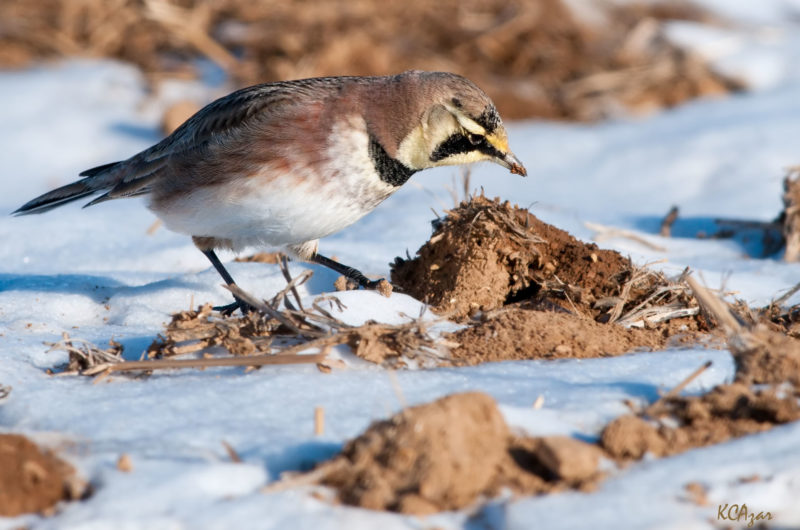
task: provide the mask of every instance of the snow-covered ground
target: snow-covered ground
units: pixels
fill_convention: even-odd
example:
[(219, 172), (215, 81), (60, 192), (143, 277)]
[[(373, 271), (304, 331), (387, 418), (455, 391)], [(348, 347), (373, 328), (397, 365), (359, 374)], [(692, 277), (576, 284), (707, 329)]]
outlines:
[[(229, 299), (216, 273), (187, 239), (162, 229), (146, 234), (155, 218), (136, 200), (110, 202), (85, 210), (72, 205), (42, 216), (11, 218), (8, 214), (35, 195), (74, 179), (82, 169), (126, 157), (156, 141), (159, 110), (176, 89), (155, 100), (146, 95), (141, 77), (133, 67), (108, 62), (65, 62), (18, 72), (0, 72), (0, 298), (0, 383), (14, 388), (0, 406), (0, 430), (24, 433), (64, 454), (96, 487), (92, 498), (68, 505), (52, 519), (33, 516), (0, 520), (0, 527), (69, 528), (452, 528), (469, 524), (516, 528), (715, 528), (718, 504), (746, 503), (751, 510), (770, 511), (783, 526), (800, 526), (800, 451), (800, 424), (670, 458), (648, 461), (617, 473), (592, 494), (572, 493), (494, 503), (472, 521), (465, 513), (446, 513), (423, 519), (328, 505), (299, 490), (266, 494), (259, 490), (283, 471), (304, 468), (335, 453), (347, 439), (402, 407), (460, 391), (483, 390), (496, 398), (511, 425), (530, 434), (562, 433), (593, 438), (606, 421), (627, 411), (622, 400), (651, 400), (709, 359), (715, 364), (685, 390), (697, 394), (733, 377), (733, 364), (728, 351), (673, 350), (607, 359), (495, 363), (469, 368), (390, 373), (359, 362), (325, 375), (312, 366), (269, 367), (247, 373), (238, 368), (160, 373), (145, 379), (114, 378), (108, 381), (47, 376), (44, 370), (66, 360), (63, 353), (47, 353), (43, 342), (57, 340), (63, 332), (101, 344), (112, 337), (124, 343), (128, 358), (137, 358), (173, 312), (206, 301), (221, 303)], [(779, 211), (783, 169), (800, 162), (800, 42), (796, 29), (775, 24), (776, 14), (767, 33), (756, 28), (732, 32), (677, 25), (672, 34), (754, 81), (755, 92), (722, 99), (696, 102), (645, 119), (585, 125), (532, 122), (509, 124), (511, 146), (530, 171), (526, 180), (489, 165), (473, 170), (472, 185), (530, 208), (543, 219), (588, 240), (594, 233), (583, 224), (588, 221), (630, 229), (668, 250), (655, 252), (627, 238), (602, 242), (642, 262), (666, 259), (659, 267), (676, 272), (691, 265), (712, 288), (722, 285), (754, 304), (764, 304), (799, 281), (800, 265), (748, 257), (740, 241), (692, 239), (697, 230), (709, 230), (715, 217), (771, 220)], [(412, 253), (430, 236), (431, 207), (439, 212), (452, 205), (449, 191), (456, 168), (423, 172), (362, 222), (322, 242), (323, 251), (373, 274), (388, 275), (388, 262), (408, 249)], [(364, 291), (341, 294), (350, 318), (399, 319), (398, 312), (418, 315), (419, 303), (399, 294), (388, 300)], [(230, 270), (242, 288), (266, 298), (285, 285), (274, 265), (231, 262)], [(332, 289), (334, 274), (314, 266), (315, 275), (302, 291), (309, 298)], [(659, 221), (673, 204), (682, 208), (674, 239), (656, 237)], [(687, 502), (684, 485), (694, 481), (708, 485), (708, 507)], [(319, 405), (326, 409), (326, 433), (313, 435), (313, 413)], [(183, 86), (196, 97), (220, 95), (221, 87)], [(123, 452), (131, 456), (134, 471), (125, 474), (114, 465)], [(222, 441), (234, 447), (245, 463), (231, 464)], [(539, 395), (545, 397), (542, 409), (531, 407)], [(755, 475), (761, 481), (742, 483), (737, 479)], [(294, 273), (308, 266), (292, 264)]]

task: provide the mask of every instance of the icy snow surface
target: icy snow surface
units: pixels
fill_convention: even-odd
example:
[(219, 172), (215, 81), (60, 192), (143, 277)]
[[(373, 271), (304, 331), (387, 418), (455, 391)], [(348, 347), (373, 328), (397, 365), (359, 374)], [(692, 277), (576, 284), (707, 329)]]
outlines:
[[(158, 140), (157, 111), (175, 92), (150, 100), (135, 68), (108, 62), (66, 62), (27, 71), (0, 73), (0, 242), (0, 383), (14, 388), (0, 406), (0, 429), (29, 435), (65, 455), (96, 488), (92, 498), (68, 505), (54, 518), (31, 516), (0, 520), (0, 527), (69, 528), (449, 528), (472, 524), (514, 528), (713, 528), (717, 504), (746, 502), (751, 509), (770, 510), (784, 526), (800, 525), (800, 451), (800, 424), (668, 458), (648, 461), (616, 473), (593, 494), (571, 493), (493, 503), (479, 514), (447, 513), (423, 519), (329, 505), (300, 490), (266, 494), (259, 490), (283, 471), (304, 469), (335, 453), (347, 439), (402, 407), (460, 391), (482, 390), (495, 397), (512, 427), (533, 434), (560, 433), (593, 439), (607, 420), (627, 411), (622, 400), (651, 401), (710, 358), (714, 366), (686, 389), (697, 394), (732, 378), (733, 365), (728, 351), (673, 350), (605, 359), (495, 363), (469, 368), (395, 372), (356, 362), (325, 375), (312, 366), (269, 367), (247, 373), (238, 368), (160, 373), (144, 379), (115, 378), (109, 382), (47, 376), (43, 371), (66, 360), (63, 353), (47, 353), (43, 342), (57, 340), (63, 331), (102, 345), (111, 337), (124, 343), (128, 358), (137, 358), (173, 312), (203, 302), (226, 303), (228, 296), (215, 272), (187, 238), (161, 230), (145, 235), (155, 218), (136, 200), (110, 202), (85, 210), (72, 205), (42, 216), (12, 218), (7, 214), (34, 196), (75, 179), (80, 170), (128, 156)], [(754, 304), (765, 304), (800, 279), (800, 266), (746, 256), (756, 242), (692, 239), (698, 230), (712, 230), (714, 217), (770, 220), (779, 212), (783, 168), (800, 162), (800, 46), (792, 31), (775, 31), (766, 45), (759, 32), (721, 33), (676, 26), (673, 35), (735, 67), (737, 51), (764, 54), (770, 68), (739, 71), (754, 78), (755, 92), (719, 100), (699, 101), (645, 119), (588, 125), (532, 122), (509, 124), (511, 144), (531, 175), (525, 180), (488, 165), (474, 168), (472, 185), (532, 209), (538, 216), (586, 240), (594, 236), (586, 221), (630, 229), (668, 250), (659, 253), (626, 238), (602, 242), (643, 262), (667, 260), (658, 266), (671, 273), (691, 265), (712, 288), (723, 285)], [(322, 250), (375, 275), (388, 275), (388, 262), (408, 249), (412, 253), (430, 236), (431, 207), (440, 212), (452, 205), (449, 191), (456, 168), (423, 172), (362, 222), (322, 242)], [(347, 307), (343, 318), (356, 323), (368, 318), (394, 322), (419, 314), (420, 303), (399, 294), (388, 300), (364, 291), (338, 294)], [(230, 270), (243, 288), (266, 298), (285, 285), (274, 265), (230, 262)], [(302, 293), (309, 298), (331, 290), (335, 275), (312, 265), (315, 274)], [(659, 221), (673, 204), (682, 208), (673, 239), (656, 237)], [(708, 485), (710, 506), (701, 507), (685, 500), (684, 485), (693, 480)], [(325, 407), (327, 428), (324, 436), (313, 436), (313, 411)], [(184, 86), (195, 97), (220, 95), (220, 87)], [(121, 453), (131, 455), (133, 472), (119, 472), (114, 464)], [(245, 463), (231, 463), (221, 442), (234, 446)], [(737, 479), (758, 474), (764, 480), (742, 484)], [(538, 396), (544, 397), (544, 408), (531, 408)], [(291, 264), (295, 274), (307, 265)]]

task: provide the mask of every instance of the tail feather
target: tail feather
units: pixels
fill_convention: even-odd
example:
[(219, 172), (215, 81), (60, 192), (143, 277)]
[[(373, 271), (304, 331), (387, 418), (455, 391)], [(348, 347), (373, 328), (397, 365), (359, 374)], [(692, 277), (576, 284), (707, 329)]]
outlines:
[(80, 173), (79, 176), (86, 177), (92, 177), (97, 175), (110, 169), (120, 163), (118, 162), (113, 162), (88, 169)]
[(106, 172), (119, 163), (115, 162), (87, 170), (80, 174), (85, 178), (58, 188), (33, 199), (12, 213), (16, 216), (43, 213), (63, 205), (107, 189), (113, 186), (114, 182), (110, 182), (108, 178), (102, 178)]

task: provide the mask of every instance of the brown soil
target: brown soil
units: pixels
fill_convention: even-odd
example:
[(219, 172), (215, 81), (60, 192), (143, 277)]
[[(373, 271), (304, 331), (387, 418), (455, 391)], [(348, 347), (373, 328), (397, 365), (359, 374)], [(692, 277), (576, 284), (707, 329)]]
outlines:
[[(676, 397), (663, 400), (647, 411), (651, 421), (635, 415), (622, 416), (613, 421), (604, 429), (601, 439), (601, 446), (617, 460), (639, 459), (647, 452), (660, 457), (680, 453), (692, 448), (720, 443), (729, 439), (767, 430), (776, 425), (800, 419), (800, 407), (793, 395), (781, 395), (774, 389), (754, 391), (744, 384), (735, 383), (728, 385), (720, 385), (707, 394), (697, 397)], [(657, 421), (668, 417), (679, 423), (677, 427)]]
[(0, 66), (21, 67), (36, 59), (76, 55), (119, 58), (137, 64), (155, 80), (167, 75), (197, 75), (193, 63), (198, 56), (206, 56), (227, 71), (240, 85), (320, 75), (383, 75), (413, 68), (452, 71), (470, 77), (492, 95), (506, 119), (536, 117), (594, 120), (626, 108), (636, 112), (671, 106), (699, 96), (721, 94), (742, 88), (742, 83), (713, 72), (703, 60), (674, 46), (664, 38), (661, 21), (675, 19), (710, 21), (710, 16), (688, 3), (665, 2), (652, 4), (597, 7), (597, 20), (590, 23), (578, 19), (561, 0), (472, 0), (410, 1), (389, 4), (373, 0), (315, 2), (262, 0), (257, 2), (237, 0), (216, 1), (184, 0), (153, 7), (138, 0), (107, 2), (100, 0), (6, 0), (0, 4)]
[(422, 514), (458, 509), (471, 505), (483, 496), (493, 496), (506, 486), (519, 493), (539, 493), (572, 487), (588, 488), (600, 478), (597, 469), (601, 452), (597, 447), (565, 437), (517, 438), (511, 435), (493, 399), (483, 393), (468, 393), (448, 396), (432, 403), (406, 409), (388, 420), (373, 424), (366, 432), (346, 445), (342, 453), (313, 472), (321, 477), (319, 482), (337, 489), (341, 502), (367, 508)]
[(35, 444), (23, 436), (12, 434), (0, 434), (0, 516), (11, 517), (26, 513), (48, 513), (60, 500), (72, 500), (82, 497), (86, 485), (75, 478), (74, 471), (70, 466), (49, 452), (40, 450)]
[(566, 232), (543, 222), (524, 209), (477, 195), (453, 210), (442, 220), (428, 242), (419, 249), (415, 258), (408, 260), (396, 258), (391, 271), (392, 282), (405, 292), (432, 305), (436, 311), (454, 319), (461, 320), (480, 311), (486, 312), (521, 299), (547, 300), (567, 310), (595, 318), (606, 308), (595, 309), (594, 302), (620, 294), (624, 282), (631, 277), (633, 270), (630, 260), (613, 251), (599, 249), (596, 245), (580, 242)]
[(733, 341), (731, 349), (737, 368), (736, 380), (746, 384), (777, 384), (788, 382), (797, 389), (800, 389), (800, 341), (796, 338), (780, 334), (770, 330), (763, 326), (759, 326), (742, 341), (737, 344)]
[[(413, 259), (397, 258), (392, 266), (392, 280), (398, 289), (432, 305), (435, 311), (456, 321), (471, 322), (471, 326), (449, 336), (449, 340), (459, 345), (452, 353), (454, 360), (470, 364), (494, 360), (618, 355), (640, 348), (648, 349), (659, 348), (668, 343), (692, 342), (710, 329), (708, 322), (699, 314), (696, 301), (684, 281), (671, 282), (661, 274), (638, 268), (616, 251), (599, 249), (595, 244), (581, 242), (566, 232), (541, 221), (524, 209), (477, 195), (450, 212), (438, 225), (430, 240), (421, 247)], [(697, 315), (672, 318), (680, 310), (694, 311)], [(610, 326), (614, 321), (625, 326)]]
[(640, 415), (626, 415), (608, 423), (598, 444), (590, 444), (568, 437), (516, 437), (511, 435), (493, 399), (481, 393), (454, 394), (428, 404), (409, 408), (387, 420), (373, 424), (365, 433), (347, 444), (341, 454), (317, 467), (310, 476), (317, 482), (334, 488), (341, 502), (371, 509), (420, 514), (461, 509), (497, 495), (505, 488), (522, 495), (548, 494), (569, 489), (592, 491), (603, 478), (599, 465), (601, 457), (609, 458), (621, 465), (640, 459), (646, 454), (661, 457), (767, 430), (776, 425), (800, 419), (800, 407), (793, 396), (779, 396), (774, 389), (754, 391), (742, 384), (720, 385), (705, 396), (664, 398)]
[(504, 312), (497, 317), (479, 325), (467, 328), (448, 337), (448, 339), (460, 345), (450, 351), (455, 362), (472, 365), (490, 361), (572, 357), (579, 358), (613, 356), (633, 351), (639, 348), (656, 349), (663, 347), (666, 341), (659, 331), (626, 329), (620, 326), (602, 324), (572, 314), (536, 311), (515, 308)]

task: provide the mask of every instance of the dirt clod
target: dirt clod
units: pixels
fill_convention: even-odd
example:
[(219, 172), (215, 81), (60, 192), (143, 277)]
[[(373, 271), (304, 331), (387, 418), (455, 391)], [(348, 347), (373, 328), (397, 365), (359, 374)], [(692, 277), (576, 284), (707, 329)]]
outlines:
[(600, 477), (598, 465), (602, 452), (597, 446), (562, 436), (540, 438), (511, 436), (493, 399), (483, 393), (467, 393), (447, 396), (432, 403), (409, 408), (387, 420), (373, 424), (365, 433), (348, 443), (340, 455), (320, 465), (313, 473), (321, 475), (320, 483), (334, 487), (343, 502), (363, 507), (418, 514), (425, 514), (468, 507), (480, 498), (494, 496), (507, 487), (520, 494), (535, 494), (572, 488), (590, 489)]
[(665, 442), (658, 432), (657, 428), (642, 418), (632, 415), (625, 415), (616, 419), (606, 426), (602, 433), (601, 444), (613, 457), (620, 459), (641, 459), (645, 453), (649, 452), (655, 455), (661, 455), (665, 453)]
[(407, 260), (398, 257), (392, 267), (392, 281), (405, 292), (434, 306), (435, 310), (456, 319), (464, 319), (478, 308), (482, 311), (492, 310), (519, 299), (549, 298), (565, 309), (592, 316), (595, 312), (592, 306), (597, 300), (618, 294), (623, 283), (632, 270), (630, 260), (613, 251), (599, 249), (596, 245), (581, 242), (564, 231), (542, 222), (527, 211), (509, 203), (477, 196), (448, 213), (428, 242), (419, 249), (415, 258)]
[(736, 380), (743, 383), (754, 384), (778, 384), (787, 382), (800, 390), (800, 340), (771, 331), (764, 326), (760, 326), (747, 335), (747, 340), (740, 341), (731, 348), (737, 368)]
[[(718, 443), (734, 438), (770, 429), (775, 425), (800, 420), (800, 406), (792, 395), (782, 396), (774, 389), (753, 390), (743, 384), (719, 385), (703, 396), (668, 398), (659, 403), (657, 410), (650, 410), (649, 414), (653, 416), (652, 423), (640, 417), (629, 415), (618, 418), (605, 427), (600, 443), (607, 452), (617, 459), (639, 459), (647, 452), (657, 456), (665, 456), (679, 453), (689, 449)], [(668, 422), (661, 422), (666, 417), (679, 424), (675, 427)]]
[(591, 478), (597, 474), (599, 461), (603, 453), (598, 447), (566, 436), (552, 436), (540, 438), (538, 455), (542, 465), (559, 478), (571, 482), (577, 482)]
[(80, 486), (75, 478), (73, 468), (48, 451), (43, 451), (24, 436), (13, 434), (0, 434), (0, 516), (11, 517), (26, 513), (45, 512), (53, 507), (61, 500), (71, 500), (81, 497), (86, 485)]
[(408, 409), (386, 421), (374, 424), (362, 435), (347, 444), (339, 458), (346, 465), (327, 476), (323, 483), (337, 488), (343, 502), (368, 508), (401, 511), (427, 512), (430, 507), (440, 509), (456, 509), (470, 504), (487, 488), (501, 460), (509, 433), (502, 416), (491, 398), (483, 394), (474, 393), (449, 396), (430, 404)]

